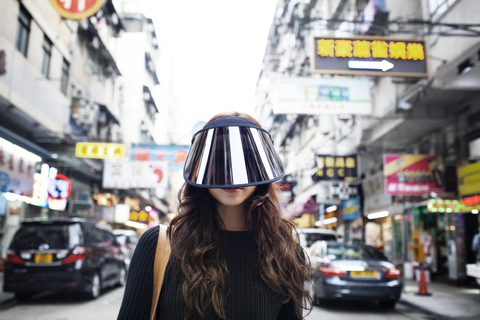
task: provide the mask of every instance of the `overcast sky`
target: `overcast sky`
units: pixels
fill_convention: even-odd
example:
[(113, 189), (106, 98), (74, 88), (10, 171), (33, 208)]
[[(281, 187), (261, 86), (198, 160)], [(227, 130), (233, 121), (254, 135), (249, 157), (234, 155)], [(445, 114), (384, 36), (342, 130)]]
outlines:
[(158, 36), (164, 39), (173, 63), (178, 89), (178, 103), (192, 123), (199, 121), (205, 121), (218, 112), (235, 110), (253, 114), (255, 103), (254, 98), (256, 85), (262, 62), (269, 30), (273, 18), (277, 0), (248, 0), (242, 1), (208, 0), (203, 1), (193, 0), (174, 1), (170, 0), (145, 0), (146, 16), (153, 18)]

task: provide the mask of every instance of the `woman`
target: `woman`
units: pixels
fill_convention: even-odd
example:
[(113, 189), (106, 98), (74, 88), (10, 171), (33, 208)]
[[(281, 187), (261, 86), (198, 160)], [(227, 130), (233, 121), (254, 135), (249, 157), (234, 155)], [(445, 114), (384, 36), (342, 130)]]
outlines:
[[(178, 215), (171, 221), (169, 235), (172, 251), (166, 270), (157, 309), (157, 319), (179, 320), (190, 319), (249, 319), (302, 319), (302, 312), (310, 298), (304, 288), (304, 281), (310, 277), (302, 249), (291, 233), (295, 226), (283, 217), (276, 194), (277, 188), (273, 182), (280, 180), (284, 175), (283, 164), (274, 149), (270, 136), (253, 117), (242, 113), (223, 113), (215, 116), (204, 127), (194, 135), (184, 170), (185, 183), (179, 193)], [(145, 232), (138, 243), (130, 266), (128, 279), (118, 319), (148, 319), (152, 296), (152, 270), (159, 228), (153, 228)]]

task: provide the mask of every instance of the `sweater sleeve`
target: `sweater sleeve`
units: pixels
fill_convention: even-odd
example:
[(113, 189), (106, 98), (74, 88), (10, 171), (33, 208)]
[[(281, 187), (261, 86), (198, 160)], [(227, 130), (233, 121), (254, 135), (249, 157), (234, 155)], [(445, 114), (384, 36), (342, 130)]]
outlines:
[(123, 298), (117, 320), (129, 320), (133, 319), (140, 320), (149, 320), (153, 288), (153, 268), (158, 237), (158, 228), (151, 228), (144, 233), (137, 244), (129, 267), (127, 280)]

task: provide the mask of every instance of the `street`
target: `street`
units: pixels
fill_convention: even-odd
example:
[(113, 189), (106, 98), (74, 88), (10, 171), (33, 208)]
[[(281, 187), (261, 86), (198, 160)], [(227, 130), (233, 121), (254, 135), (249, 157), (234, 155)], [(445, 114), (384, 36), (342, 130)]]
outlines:
[[(123, 288), (106, 289), (98, 299), (91, 301), (83, 299), (83, 297), (72, 294), (49, 293), (41, 294), (34, 296), (32, 300), (28, 302), (20, 302), (12, 301), (4, 303), (0, 306), (0, 319), (5, 320), (82, 320), (87, 319), (91, 320), (100, 320), (115, 319), (120, 306), (123, 293)], [(345, 302), (335, 301), (319, 306), (315, 306), (311, 313), (305, 318), (306, 320), (329, 319), (335, 320), (350, 319), (354, 316), (357, 320), (366, 319), (391, 319), (393, 320), (402, 319), (429, 320), (437, 318), (402, 304), (398, 304), (394, 310), (387, 310), (379, 308), (378, 305), (372, 302)]]

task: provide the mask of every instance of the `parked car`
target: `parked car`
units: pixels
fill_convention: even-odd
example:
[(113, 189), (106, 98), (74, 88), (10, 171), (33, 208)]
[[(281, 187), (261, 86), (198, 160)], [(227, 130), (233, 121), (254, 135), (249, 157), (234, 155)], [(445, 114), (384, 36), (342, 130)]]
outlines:
[(74, 292), (81, 292), (93, 300), (99, 296), (102, 289), (113, 285), (124, 286), (126, 279), (126, 266), (123, 254), (117, 241), (110, 228), (105, 224), (90, 222), (83, 219), (57, 219), (42, 220), (36, 219), (23, 222), (14, 237), (7, 252), (4, 275), (4, 292), (13, 292), (18, 300), (27, 300), (35, 293), (51, 290), (64, 290)]
[(325, 229), (311, 228), (300, 228), (296, 229), (300, 241), (300, 245), (308, 252), (311, 246), (314, 242), (322, 240), (329, 241), (339, 241), (339, 236), (337, 232), (332, 230)]
[(324, 299), (365, 300), (378, 300), (381, 306), (387, 308), (394, 308), (401, 295), (402, 284), (401, 272), (391, 263), (387, 259), (384, 254), (374, 247), (359, 243), (343, 243), (328, 241), (317, 241), (310, 248), (310, 256), (315, 294), (314, 299), (320, 300)]
[(134, 251), (139, 238), (135, 230), (116, 229), (112, 231), (116, 237), (117, 241), (120, 245), (121, 249), (124, 254), (125, 258), (125, 262), (128, 269)]

